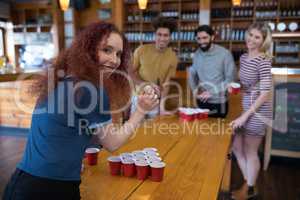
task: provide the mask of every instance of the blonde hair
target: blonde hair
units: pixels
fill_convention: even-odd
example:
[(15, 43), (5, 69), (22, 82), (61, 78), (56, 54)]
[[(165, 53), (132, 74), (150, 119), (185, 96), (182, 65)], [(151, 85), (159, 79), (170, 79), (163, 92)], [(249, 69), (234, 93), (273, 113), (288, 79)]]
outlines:
[(260, 31), (263, 37), (263, 42), (260, 48), (260, 51), (263, 52), (264, 56), (269, 59), (272, 59), (273, 56), (272, 55), (271, 44), (272, 46), (272, 37), (271, 30), (268, 24), (266, 23), (258, 22), (254, 22), (256, 23), (251, 24), (248, 29), (246, 33), (247, 36), (252, 29), (256, 29), (256, 30)]

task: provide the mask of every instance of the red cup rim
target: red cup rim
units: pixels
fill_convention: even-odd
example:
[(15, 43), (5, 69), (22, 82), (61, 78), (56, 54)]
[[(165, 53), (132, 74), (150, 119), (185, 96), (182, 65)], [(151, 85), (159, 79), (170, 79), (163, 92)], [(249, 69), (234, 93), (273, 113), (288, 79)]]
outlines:
[(163, 162), (152, 162), (150, 165), (150, 167), (155, 168), (163, 168), (167, 165)]
[(148, 156), (145, 158), (148, 160), (154, 159), (152, 160), (160, 160), (161, 162), (162, 158), (158, 156), (150, 156), (152, 155)]
[(133, 155), (130, 153), (121, 153), (120, 156), (123, 157), (131, 157)]
[(141, 150), (137, 150), (130, 153), (133, 155), (144, 155), (145, 153)]
[(151, 151), (147, 151), (145, 152), (146, 156), (159, 156), (159, 153)]
[(131, 159), (126, 159), (121, 161), (123, 165), (124, 164), (134, 164), (134, 161)]
[(119, 156), (111, 156), (107, 158), (108, 161), (113, 162), (121, 162), (121, 160)]
[(149, 147), (142, 149), (145, 151), (152, 151), (157, 152), (158, 151), (157, 148), (153, 147)]
[(90, 154), (97, 153), (101, 150), (98, 148), (87, 148), (85, 151), (85, 153)]
[(237, 89), (241, 87), (242, 86), (238, 83), (231, 83), (230, 86), (235, 89)]
[(135, 165), (137, 166), (146, 167), (144, 166), (149, 166), (149, 163), (145, 161), (135, 161)]

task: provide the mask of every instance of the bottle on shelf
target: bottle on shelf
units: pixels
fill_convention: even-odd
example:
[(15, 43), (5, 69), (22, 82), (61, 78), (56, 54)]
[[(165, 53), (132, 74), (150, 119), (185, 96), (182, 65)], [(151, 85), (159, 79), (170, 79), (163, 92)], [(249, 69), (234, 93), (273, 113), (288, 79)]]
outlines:
[(230, 18), (231, 16), (231, 9), (229, 8), (224, 8), (220, 9), (212, 9), (211, 16), (213, 18)]
[(197, 10), (193, 11), (186, 11), (182, 12), (181, 17), (182, 20), (189, 20), (193, 21), (193, 20), (195, 21), (199, 19), (199, 14)]

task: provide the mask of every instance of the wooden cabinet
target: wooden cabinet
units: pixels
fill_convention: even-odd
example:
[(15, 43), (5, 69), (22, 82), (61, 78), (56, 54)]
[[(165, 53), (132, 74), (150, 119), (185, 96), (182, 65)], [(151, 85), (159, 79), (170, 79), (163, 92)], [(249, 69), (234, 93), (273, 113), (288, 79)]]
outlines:
[[(299, 22), (300, 20), (300, 2), (295, 0), (284, 1), (278, 0), (268, 0), (264, 1), (260, 0), (243, 0), (241, 5), (237, 7), (232, 6), (231, 1), (225, 0), (212, 0), (211, 7), (211, 24), (216, 33), (216, 43), (224, 46), (231, 50), (237, 65), (240, 55), (244, 53), (246, 49), (245, 42), (245, 34), (248, 27), (254, 22), (259, 21), (269, 23), (272, 28), (275, 35), (280, 32), (281, 33), (296, 34), (300, 33), (300, 29), (296, 28), (293, 32), (289, 29), (290, 24), (293, 22), (300, 26)], [(282, 37), (275, 37), (275, 49), (281, 45), (288, 45), (297, 46), (297, 42), (288, 41)], [(290, 57), (298, 57), (295, 52), (275, 52), (273, 65), (280, 66), (277, 59), (281, 60), (281, 54), (290, 54)], [(284, 66), (291, 66), (296, 64), (294, 63), (300, 64), (295, 58), (293, 63), (288, 61)], [(285, 28), (280, 30), (279, 29), (285, 26)]]
[(14, 26), (14, 31), (17, 32), (39, 32), (37, 31), (45, 32), (49, 32), (51, 27), (53, 23), (53, 20), (51, 10), (51, 4), (47, 2), (44, 2), (40, 3), (21, 3), (23, 4), (18, 3), (14, 5), (12, 14), (12, 19)]
[(15, 63), (17, 68), (19, 68), (22, 62), (20, 59), (22, 53), (25, 47), (29, 45), (41, 45), (39, 46), (48, 45), (53, 46), (52, 48), (54, 53), (53, 57), (57, 55), (58, 51), (62, 48), (60, 41), (60, 39), (63, 34), (64, 33), (59, 31), (59, 13), (62, 13), (58, 7), (57, 3), (50, 1), (45, 1), (41, 1), (24, 3), (15, 3), (12, 7), (13, 39), (14, 47)]

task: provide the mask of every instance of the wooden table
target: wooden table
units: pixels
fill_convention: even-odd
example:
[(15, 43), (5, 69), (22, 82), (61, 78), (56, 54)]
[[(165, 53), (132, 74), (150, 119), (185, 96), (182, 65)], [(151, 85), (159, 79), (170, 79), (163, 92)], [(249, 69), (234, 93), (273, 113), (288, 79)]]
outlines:
[[(223, 178), (223, 184), (228, 190), (230, 173), (230, 167), (226, 168), (227, 156), (231, 139), (231, 131), (228, 125), (229, 120), (213, 119), (209, 119), (192, 122), (182, 122), (175, 116), (169, 117), (159, 117), (154, 120), (145, 122), (136, 132), (136, 136), (114, 154), (118, 155), (119, 153), (142, 149), (146, 147), (156, 147), (166, 165), (163, 182), (153, 182), (149, 180), (141, 181), (134, 178), (128, 178), (120, 176), (115, 177), (109, 174), (108, 164), (106, 160), (110, 154), (103, 150), (99, 156), (99, 162), (97, 166), (89, 166), (85, 165), (85, 170), (82, 175), (81, 192), (81, 196), (83, 200), (114, 199), (142, 199), (140, 200), (149, 199), (168, 199), (172, 200), (177, 199), (194, 199), (209, 200), (216, 199), (220, 190), (222, 180)], [(224, 170), (226, 173), (223, 177)]]

